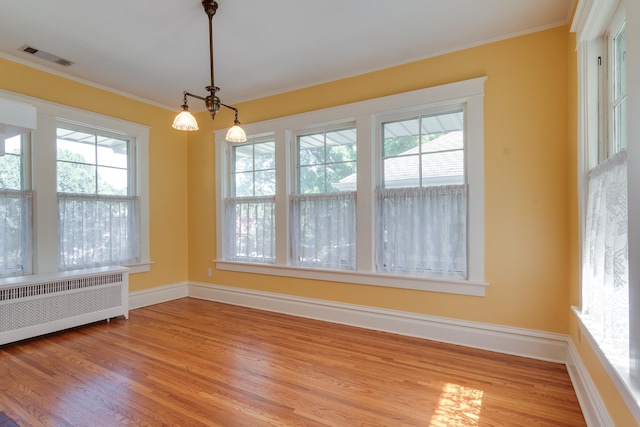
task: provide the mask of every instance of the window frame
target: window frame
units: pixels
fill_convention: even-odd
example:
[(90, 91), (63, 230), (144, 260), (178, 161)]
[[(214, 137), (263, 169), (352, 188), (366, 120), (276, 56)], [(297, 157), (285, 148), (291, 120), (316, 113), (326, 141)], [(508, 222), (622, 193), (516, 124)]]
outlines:
[[(216, 268), (222, 270), (380, 286), (479, 296), (484, 296), (487, 284), (484, 278), (484, 84), (487, 77), (477, 78), (388, 96), (246, 125), (245, 129), (248, 135), (273, 134), (276, 139), (276, 232), (277, 237), (276, 260), (275, 265), (259, 265), (250, 263), (230, 262), (223, 259), (224, 225), (224, 199), (227, 193), (229, 144), (224, 139), (226, 129), (215, 131), (216, 147), (216, 210), (217, 251)], [(374, 193), (380, 178), (380, 168), (376, 163), (381, 153), (378, 147), (380, 120), (392, 114), (408, 114), (412, 112), (443, 108), (452, 105), (458, 108), (462, 103), (465, 107), (467, 157), (469, 161), (467, 172), (469, 186), (468, 243), (469, 251), (468, 280), (393, 275), (374, 272)], [(356, 122), (357, 146), (357, 184), (358, 204), (357, 219), (358, 247), (357, 272), (291, 266), (290, 260), (288, 196), (296, 186), (291, 170), (291, 159), (296, 135), (314, 128), (340, 126), (350, 122)]]
[[(577, 116), (578, 122), (577, 167), (579, 259), (583, 260), (583, 246), (585, 241), (589, 171), (594, 167), (613, 154), (610, 146), (613, 133), (610, 109), (610, 95), (605, 92), (613, 90), (612, 66), (610, 65), (611, 39), (610, 35), (619, 29), (624, 21), (628, 22), (631, 15), (627, 15), (630, 3), (625, 0), (602, 0), (594, 2), (579, 2), (571, 28), (576, 34), (578, 93)], [(586, 340), (636, 419), (640, 421), (640, 386), (631, 378), (639, 372), (632, 373), (630, 369), (617, 366), (608, 359), (589, 330), (587, 324), (582, 318), (582, 267), (579, 271), (580, 291), (580, 305), (571, 307), (578, 320), (578, 336)], [(629, 257), (630, 263), (630, 295), (629, 308), (633, 308), (632, 291), (631, 261), (633, 254), (630, 247)], [(631, 174), (628, 180), (629, 207), (631, 210)], [(604, 104), (607, 108), (598, 108), (599, 104)], [(629, 233), (629, 240), (631, 244), (633, 236)], [(630, 341), (634, 339), (633, 334), (629, 334)], [(631, 323), (635, 314), (630, 313)], [(635, 361), (631, 356), (630, 365)], [(631, 128), (627, 119), (627, 129)], [(630, 84), (627, 80), (627, 93)]]
[[(222, 200), (225, 220), (229, 220), (226, 216), (226, 209), (227, 201), (231, 200), (236, 201), (248, 200), (250, 201), (271, 198), (275, 198), (275, 191), (273, 195), (256, 195), (255, 186), (255, 175), (256, 171), (255, 164), (255, 145), (257, 144), (273, 142), (274, 146), (274, 174), (276, 173), (275, 160), (275, 146), (276, 142), (272, 133), (250, 136), (245, 143), (234, 144), (234, 146), (228, 146), (226, 150), (228, 153), (225, 157), (226, 161), (225, 164), (229, 173), (226, 180), (226, 191), (225, 196)], [(234, 159), (234, 147), (239, 147), (242, 146), (252, 146), (253, 166), (251, 170), (253, 182), (252, 189), (253, 196), (237, 196), (236, 193), (235, 177), (237, 174), (235, 170)], [(273, 259), (265, 257), (257, 257), (252, 261), (248, 261), (249, 257), (241, 257), (236, 254), (230, 255), (231, 250), (227, 247), (224, 247), (224, 251), (220, 256), (228, 262), (245, 262), (271, 264), (275, 262), (275, 254)], [(225, 232), (224, 239), (231, 239), (227, 231), (229, 227), (224, 227)], [(277, 243), (277, 235), (274, 229), (274, 239)], [(272, 170), (270, 169), (261, 169), (257, 171)], [(277, 187), (277, 176), (274, 183)], [(231, 258), (237, 258), (235, 261)]]
[[(311, 194), (330, 194), (336, 192), (330, 192), (325, 189), (331, 184), (326, 181), (326, 166), (332, 164), (337, 164), (337, 162), (327, 162), (327, 153), (326, 134), (337, 131), (349, 130), (353, 129), (356, 134), (356, 160), (353, 161), (356, 163), (356, 174), (357, 172), (357, 129), (355, 121), (347, 120), (346, 121), (335, 123), (328, 126), (323, 126), (300, 129), (292, 132), (292, 142), (291, 147), (292, 151), (291, 155), (293, 160), (290, 164), (292, 181), (292, 194), (300, 195)], [(324, 160), (322, 165), (325, 170), (324, 184), (325, 188), (324, 192), (312, 193), (305, 193), (301, 192), (300, 172), (300, 168), (306, 166), (312, 165), (300, 165), (300, 161), (299, 138), (317, 134), (323, 134), (324, 138)]]
[(27, 161), (31, 168), (32, 188), (34, 192), (34, 231), (33, 274), (58, 273), (58, 255), (57, 216), (50, 213), (57, 212), (56, 133), (58, 121), (126, 137), (135, 140), (135, 156), (137, 164), (135, 174), (136, 192), (140, 198), (140, 250), (140, 262), (133, 264), (126, 264), (130, 273), (138, 273), (150, 271), (149, 216), (149, 126), (139, 124), (11, 92), (0, 89), (0, 97), (28, 104), (36, 108), (36, 117), (37, 127), (30, 134), (30, 157)]
[(607, 107), (605, 120), (606, 138), (603, 144), (605, 145), (606, 159), (621, 151), (622, 147), (618, 147), (617, 132), (621, 131), (617, 128), (616, 117), (616, 107), (620, 105), (626, 98), (626, 89), (620, 97), (616, 99), (616, 85), (617, 81), (616, 77), (616, 39), (624, 27), (626, 33), (626, 17), (623, 8), (619, 8), (609, 25), (605, 34), (605, 38), (607, 65), (606, 90), (603, 102)]
[[(136, 139), (128, 135), (119, 133), (115, 133), (101, 129), (92, 128), (91, 126), (80, 125), (58, 118), (56, 128), (62, 128), (68, 130), (91, 134), (96, 137), (107, 137), (117, 139), (121, 139), (127, 142), (127, 165), (126, 169), (127, 175), (127, 194), (123, 194), (118, 196), (138, 196), (137, 176)], [(96, 168), (96, 179), (95, 192), (82, 194), (92, 194), (100, 196), (105, 196), (114, 195), (100, 192), (98, 183), (99, 175), (97, 171), (99, 167), (106, 167), (98, 163), (97, 152), (98, 147), (97, 144), (92, 144), (96, 154), (96, 158), (95, 163), (79, 163)], [(74, 163), (67, 160), (56, 159), (58, 163)], [(126, 170), (120, 167), (105, 166), (110, 168)]]
[[(0, 139), (0, 158), (8, 156), (12, 156), (18, 158), (20, 175), (18, 179), (20, 183), (19, 188), (0, 188), (0, 192), (5, 192), (4, 196), (11, 194), (21, 198), (29, 205), (30, 209), (25, 219), (26, 222), (20, 227), (21, 239), (25, 244), (22, 248), (24, 252), (22, 259), (26, 263), (20, 265), (22, 268), (11, 269), (0, 271), (0, 279), (4, 278), (26, 276), (33, 274), (33, 248), (34, 244), (33, 233), (33, 202), (34, 194), (32, 189), (31, 168), (29, 161), (31, 157), (30, 152), (30, 145), (31, 137), (30, 132), (23, 131), (19, 133)], [(20, 154), (16, 154), (5, 151), (5, 147), (6, 141), (13, 138), (18, 138), (20, 147)]]
[[(380, 130), (384, 124), (391, 122), (403, 121), (404, 119), (419, 118), (441, 115), (453, 112), (462, 112), (465, 122), (467, 113), (464, 103), (457, 104), (453, 103), (437, 108), (430, 108), (423, 110), (418, 110), (409, 114), (391, 114), (378, 117)], [(383, 134), (378, 142), (380, 143), (378, 160), (380, 169), (378, 186), (382, 189), (387, 188), (401, 188), (399, 187), (386, 187), (384, 181), (384, 173), (382, 163), (385, 159), (403, 157), (399, 155), (385, 157), (383, 151)], [(462, 183), (468, 184), (467, 163), (468, 158), (467, 149), (466, 131), (463, 136), (463, 146), (461, 150), (463, 153), (463, 166), (464, 170)], [(422, 177), (421, 170), (418, 170), (420, 185), (416, 187), (426, 187), (425, 183), (426, 180)], [(447, 185), (438, 183), (438, 178), (430, 178), (434, 185)], [(416, 156), (425, 156), (421, 150)]]
[(5, 141), (11, 138), (20, 137), (20, 142), (21, 150), (20, 154), (6, 153), (2, 153), (2, 156), (8, 155), (9, 156), (15, 156), (20, 158), (20, 167), (21, 177), (20, 175), (21, 188), (16, 190), (25, 191), (31, 191), (32, 187), (32, 176), (31, 165), (29, 161), (31, 158), (31, 132), (23, 132), (2, 140), (2, 149), (4, 149)]
[[(272, 142), (274, 143), (274, 157), (275, 155), (275, 140), (273, 134), (264, 134), (266, 135), (252, 136), (248, 137), (247, 141), (243, 143), (234, 144), (235, 147), (246, 146), (252, 145), (252, 149), (254, 165), (250, 172), (254, 175), (253, 180), (253, 196), (237, 196), (234, 185), (234, 181), (231, 179), (227, 179), (227, 184), (228, 186), (226, 192), (228, 198), (259, 197), (271, 195), (255, 195), (255, 173), (259, 171), (270, 170), (272, 169), (255, 169), (255, 145), (258, 144)], [(233, 147), (230, 147), (228, 156), (227, 157), (227, 167), (230, 174), (237, 174), (234, 169)], [(248, 170), (243, 172), (249, 172)], [(275, 172), (275, 165), (274, 170)]]

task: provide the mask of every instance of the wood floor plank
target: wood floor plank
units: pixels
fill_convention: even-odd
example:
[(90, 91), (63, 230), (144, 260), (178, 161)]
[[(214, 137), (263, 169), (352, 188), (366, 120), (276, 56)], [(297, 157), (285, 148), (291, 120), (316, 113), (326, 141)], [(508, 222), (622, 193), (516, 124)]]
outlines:
[(335, 324), (188, 298), (131, 311), (129, 320), (118, 319), (0, 347), (0, 409), (21, 426), (243, 426), (479, 426), (585, 426), (585, 422), (565, 367), (562, 365)]

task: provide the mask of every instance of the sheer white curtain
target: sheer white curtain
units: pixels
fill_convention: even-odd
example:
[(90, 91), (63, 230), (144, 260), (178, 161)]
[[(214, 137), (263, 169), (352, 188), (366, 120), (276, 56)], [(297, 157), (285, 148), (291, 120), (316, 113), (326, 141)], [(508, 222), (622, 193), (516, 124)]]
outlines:
[(58, 230), (59, 252), (59, 269), (64, 270), (86, 268), (98, 266), (140, 262), (140, 216), (139, 197), (90, 195), (58, 193)]
[(33, 195), (32, 191), (9, 190), (0, 190), (0, 277), (31, 274), (32, 268), (33, 249), (32, 245), (33, 239), (32, 201)]
[(298, 195), (291, 195), (291, 227), (292, 261), (294, 265), (310, 267), (349, 270), (356, 270), (356, 192), (351, 192)]
[(377, 202), (378, 206), (377, 219), (379, 223), (377, 228), (381, 234), (377, 240), (377, 250), (376, 269), (381, 272), (415, 275), (426, 275), (450, 278), (467, 278), (467, 185), (458, 185), (436, 186), (427, 187), (378, 189), (377, 194)]
[(629, 350), (629, 294), (628, 271), (628, 228), (627, 205), (627, 157), (626, 150), (618, 153), (602, 164), (592, 169), (589, 175), (589, 189), (582, 269), (582, 319), (608, 358), (620, 366), (628, 366)]
[(236, 261), (275, 263), (275, 196), (257, 197), (231, 198), (225, 199), (225, 251), (225, 259)]

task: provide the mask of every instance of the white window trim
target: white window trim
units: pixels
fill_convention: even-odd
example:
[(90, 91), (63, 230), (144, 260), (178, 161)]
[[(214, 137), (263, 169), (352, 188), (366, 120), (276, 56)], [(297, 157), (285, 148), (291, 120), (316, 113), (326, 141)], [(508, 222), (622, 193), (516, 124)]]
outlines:
[(34, 274), (58, 273), (58, 260), (57, 215), (41, 214), (43, 212), (57, 212), (56, 161), (56, 129), (58, 120), (94, 129), (135, 138), (137, 164), (136, 169), (137, 193), (140, 197), (141, 221), (141, 262), (127, 265), (130, 274), (150, 271), (149, 218), (149, 127), (135, 123), (122, 120), (7, 91), (0, 90), (0, 97), (32, 105), (37, 110), (37, 127), (32, 133), (31, 165), (33, 173), (34, 206)]
[[(590, 100), (597, 95), (598, 81), (597, 63), (594, 59), (603, 54), (602, 37), (610, 29), (610, 23), (620, 20), (620, 14), (629, 9), (626, 0), (587, 0), (579, 2), (571, 28), (571, 31), (576, 33), (576, 39), (578, 86), (578, 149), (577, 158), (578, 162), (579, 244), (579, 260), (583, 258), (583, 250), (588, 192), (588, 175), (591, 168), (598, 164), (599, 159), (598, 146), (598, 121), (589, 119), (598, 116), (598, 111)], [(581, 308), (575, 306), (571, 307), (579, 322), (578, 334), (585, 337), (637, 422), (640, 423), (640, 386), (633, 381), (628, 368), (614, 366), (600, 349), (583, 320)], [(629, 29), (629, 15), (627, 15), (627, 32)], [(599, 118), (602, 124), (609, 119)], [(580, 268), (578, 280), (582, 281)], [(634, 237), (630, 233), (629, 240)], [(632, 253), (629, 257), (631, 263)], [(605, 127), (610, 127), (606, 122)], [(629, 190), (631, 195), (631, 183)], [(637, 19), (636, 24), (640, 23)]]
[[(394, 95), (256, 123), (244, 126), (247, 135), (274, 134), (276, 141), (276, 236), (276, 265), (268, 265), (237, 262), (215, 259), (217, 269), (224, 270), (330, 281), (478, 296), (484, 296), (487, 284), (484, 280), (484, 85), (486, 77), (472, 79)], [(361, 248), (374, 248), (373, 236), (376, 177), (378, 168), (375, 164), (380, 117), (398, 113), (406, 113), (444, 106), (466, 104), (467, 158), (467, 169), (469, 188), (468, 242), (469, 250), (468, 280), (450, 280), (376, 273), (374, 265), (374, 250), (366, 251)], [(294, 183), (290, 169), (291, 147), (293, 143), (292, 135), (313, 128), (354, 122), (357, 130), (358, 189), (358, 270), (354, 272), (304, 268), (289, 265), (288, 196)], [(215, 131), (216, 143), (216, 205), (217, 255), (222, 258), (224, 237), (224, 200), (228, 186), (228, 144), (224, 139), (226, 129)]]

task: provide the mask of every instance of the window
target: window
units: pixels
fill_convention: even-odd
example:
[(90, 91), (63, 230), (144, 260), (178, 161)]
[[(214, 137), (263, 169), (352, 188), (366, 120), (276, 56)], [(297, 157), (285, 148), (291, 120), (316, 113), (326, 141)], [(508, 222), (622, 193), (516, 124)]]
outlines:
[(291, 196), (292, 218), (291, 222), (292, 264), (299, 266), (352, 270), (356, 269), (356, 193), (354, 187), (357, 181), (356, 166), (356, 130), (354, 126), (342, 129), (317, 131), (296, 136), (296, 162), (297, 192)]
[(381, 147), (382, 187), (377, 192), (378, 215), (380, 224), (376, 265), (378, 271), (397, 274), (426, 275), (465, 279), (467, 275), (467, 188), (465, 178), (464, 143), (464, 114), (463, 109), (384, 122), (381, 125)]
[(57, 126), (57, 165), (59, 270), (66, 270), (124, 263), (140, 262), (139, 223), (139, 199), (136, 194), (134, 140), (102, 131), (98, 132), (87, 128), (62, 123)]
[(275, 142), (271, 138), (264, 141), (258, 139), (242, 145), (231, 146), (230, 191), (232, 196), (225, 199), (225, 217), (227, 221), (226, 233), (225, 259), (239, 261), (270, 263), (275, 262), (275, 244), (276, 240), (275, 231)]
[[(27, 105), (33, 112), (33, 124), (25, 129), (36, 129), (4, 142), (5, 155), (0, 155), (0, 208), (7, 213), (10, 205), (12, 220), (3, 222), (10, 225), (21, 234), (0, 228), (0, 244), (14, 245), (11, 251), (2, 251), (0, 262), (0, 276), (23, 274), (54, 274), (62, 270), (112, 264), (128, 266), (131, 274), (150, 270), (149, 246), (148, 152), (149, 127), (4, 91), (2, 97), (18, 105)], [(20, 249), (15, 249), (18, 242), (22, 245)]]
[(590, 160), (591, 167), (589, 173), (583, 255), (582, 286), (582, 320), (608, 358), (616, 365), (628, 368), (629, 356), (629, 300), (627, 232), (626, 126), (626, 27), (623, 14), (617, 13), (609, 23), (603, 36), (598, 38), (598, 45), (604, 47), (605, 53), (601, 52), (598, 61), (601, 75), (606, 70), (605, 78), (600, 77), (598, 95), (594, 93), (591, 101), (607, 106), (600, 121), (599, 157), (597, 166), (594, 160)]
[(581, 289), (581, 307), (574, 307), (585, 336), (626, 401), (635, 403), (638, 408), (640, 392), (630, 377), (640, 380), (639, 363), (629, 348), (638, 346), (638, 334), (631, 333), (630, 318), (634, 319), (634, 306), (630, 304), (629, 258), (628, 207), (629, 192), (627, 188), (627, 116), (626, 5), (624, 0), (604, 0), (599, 2), (579, 4), (572, 30), (577, 32), (579, 100), (579, 142), (578, 146), (579, 166), (579, 198), (581, 218), (580, 233), (582, 250)]
[[(217, 230), (220, 236), (217, 249), (222, 259), (216, 260), (217, 269), (370, 285), (484, 296), (484, 178), (483, 115), (484, 77), (277, 119), (245, 126), (248, 135), (272, 135), (274, 144), (276, 191), (268, 196), (275, 209), (275, 216), (266, 228), (277, 237), (267, 266), (257, 250), (255, 258), (237, 240), (251, 229), (244, 224), (262, 223), (253, 207), (246, 212), (229, 206), (255, 197), (250, 191), (237, 198), (238, 181), (251, 181), (257, 170), (250, 163), (238, 165), (239, 150), (246, 150), (246, 159), (254, 155), (251, 147), (217, 142)], [(216, 132), (216, 141), (224, 141), (224, 129)]]
[(32, 268), (32, 247), (33, 235), (32, 228), (33, 194), (30, 190), (29, 169), (26, 160), (29, 148), (27, 135), (17, 135), (6, 139), (1, 140), (2, 146), (0, 152), (0, 219), (0, 243), (2, 247), (0, 254), (0, 277), (31, 274)]

